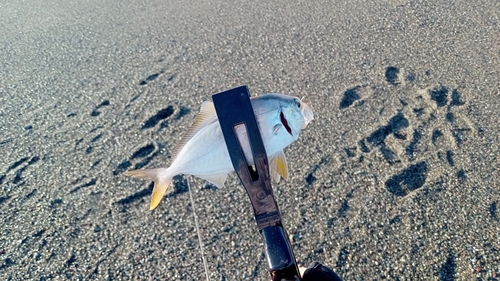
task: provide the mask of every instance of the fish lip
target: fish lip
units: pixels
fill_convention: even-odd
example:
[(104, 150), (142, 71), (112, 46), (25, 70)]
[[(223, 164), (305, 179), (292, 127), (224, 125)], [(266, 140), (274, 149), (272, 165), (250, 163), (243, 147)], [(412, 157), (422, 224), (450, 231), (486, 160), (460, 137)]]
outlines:
[(311, 107), (306, 104), (307, 103), (302, 102), (302, 107), (301, 112), (304, 117), (304, 122), (302, 126), (302, 130), (303, 129), (314, 119), (314, 114)]
[(293, 136), (291, 128), (288, 123), (288, 122), (284, 116), (283, 112), (280, 113), (280, 118), (281, 122), (288, 132), (289, 134)]

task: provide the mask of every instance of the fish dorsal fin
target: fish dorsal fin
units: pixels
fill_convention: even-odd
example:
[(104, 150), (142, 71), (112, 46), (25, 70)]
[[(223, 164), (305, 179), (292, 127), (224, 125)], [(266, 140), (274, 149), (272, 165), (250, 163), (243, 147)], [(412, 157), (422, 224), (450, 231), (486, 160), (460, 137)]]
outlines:
[(182, 149), (186, 144), (190, 140), (201, 130), (208, 125), (216, 121), (217, 117), (215, 109), (213, 102), (209, 101), (206, 101), (202, 103), (200, 111), (194, 122), (190, 128), (179, 142), (173, 151), (172, 161), (175, 160)]
[(276, 173), (282, 177), (286, 180), (287, 180), (289, 175), (288, 173), (288, 169), (286, 159), (283, 150), (281, 150), (272, 156), (270, 162), (271, 177), (275, 180), (275, 173)]
[(208, 181), (213, 184), (219, 188), (225, 187), (224, 186), (224, 184), (228, 175), (229, 174), (218, 174), (214, 175), (209, 175), (197, 176)]

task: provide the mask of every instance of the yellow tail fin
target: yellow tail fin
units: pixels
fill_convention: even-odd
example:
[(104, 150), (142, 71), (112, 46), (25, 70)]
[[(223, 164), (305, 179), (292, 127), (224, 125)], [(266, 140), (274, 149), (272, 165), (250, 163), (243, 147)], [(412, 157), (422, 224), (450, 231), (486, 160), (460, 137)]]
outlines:
[(154, 187), (150, 206), (150, 210), (154, 210), (158, 205), (169, 186), (172, 179), (172, 177), (165, 177), (165, 169), (158, 168), (160, 169), (143, 169), (130, 171), (126, 172), (127, 175), (133, 177), (152, 180), (154, 181)]

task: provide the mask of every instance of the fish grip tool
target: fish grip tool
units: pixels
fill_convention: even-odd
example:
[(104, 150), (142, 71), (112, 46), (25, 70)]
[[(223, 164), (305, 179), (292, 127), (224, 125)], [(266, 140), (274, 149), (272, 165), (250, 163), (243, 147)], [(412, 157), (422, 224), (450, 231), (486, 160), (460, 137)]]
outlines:
[[(282, 224), (280, 212), (272, 191), (269, 169), (269, 164), (263, 141), (257, 123), (251, 103), (247, 86), (243, 86), (213, 95), (212, 98), (226, 145), (234, 168), (244, 187), (250, 199), (253, 208), (258, 229), (263, 237), (266, 255), (272, 280), (294, 280), (300, 280), (300, 275), (288, 236)], [(236, 134), (236, 128), (239, 124), (245, 126), (254, 161), (254, 166), (247, 163), (243, 150)]]

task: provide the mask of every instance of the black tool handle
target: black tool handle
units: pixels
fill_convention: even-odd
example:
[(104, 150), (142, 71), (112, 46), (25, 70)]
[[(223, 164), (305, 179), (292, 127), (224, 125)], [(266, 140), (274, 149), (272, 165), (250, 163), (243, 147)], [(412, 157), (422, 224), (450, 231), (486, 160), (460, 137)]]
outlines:
[[(259, 230), (267, 226), (271, 226), (281, 224), (281, 220), (279, 210), (277, 204), (273, 195), (270, 180), (268, 159), (260, 132), (255, 117), (251, 103), (247, 86), (242, 86), (231, 90), (214, 95), (212, 97), (227, 148), (234, 168), (246, 190), (254, 209), (255, 216)], [(239, 125), (245, 125), (253, 156), (254, 164), (256, 171), (250, 170), (243, 151), (235, 131), (235, 127)]]
[[(233, 166), (249, 197), (253, 208), (257, 225), (263, 236), (269, 268), (273, 281), (296, 281), (300, 280), (300, 274), (286, 233), (282, 226), (281, 217), (275, 198), (274, 198), (270, 181), (268, 159), (251, 103), (248, 89), (245, 85), (212, 96), (219, 122)], [(246, 128), (254, 162), (255, 170), (250, 169), (236, 134), (235, 127), (243, 124)]]
[(278, 225), (279, 226), (270, 226), (262, 229), (261, 233), (262, 233), (265, 245), (265, 251), (269, 266), (269, 270), (273, 281), (291, 280), (296, 281), (300, 280), (300, 274), (286, 233), (282, 226)]

